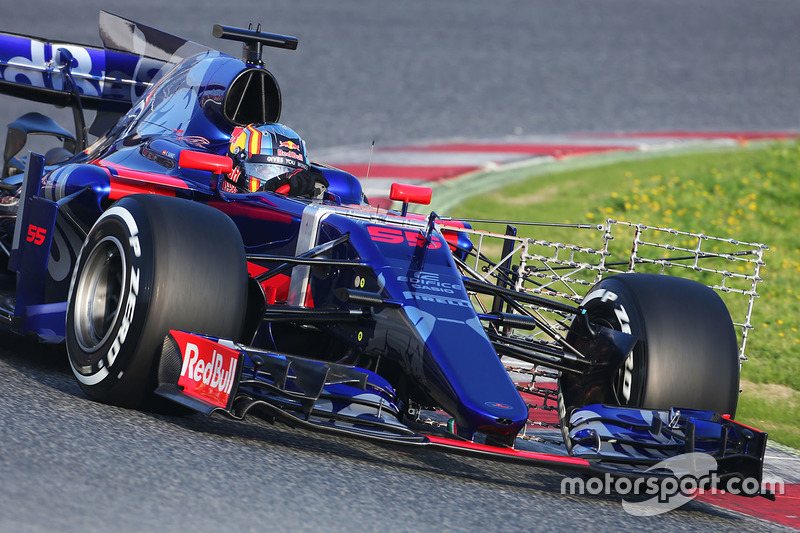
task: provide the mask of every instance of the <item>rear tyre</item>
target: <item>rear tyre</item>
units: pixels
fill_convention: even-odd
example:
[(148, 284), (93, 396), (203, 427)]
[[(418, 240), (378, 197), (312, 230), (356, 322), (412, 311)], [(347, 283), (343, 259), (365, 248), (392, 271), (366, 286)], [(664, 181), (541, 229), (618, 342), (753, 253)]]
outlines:
[(123, 198), (102, 215), (87, 236), (78, 258), (70, 289), (66, 322), (66, 344), (71, 367), (83, 390), (96, 401), (132, 408), (151, 407), (156, 384), (157, 357), (164, 338), (170, 329), (178, 329), (238, 340), (242, 332), (247, 299), (247, 272), (244, 248), (237, 228), (227, 216), (214, 208), (180, 199), (151, 195), (136, 195)]
[(729, 313), (722, 299), (710, 288), (694, 281), (670, 276), (643, 274), (623, 274), (604, 279), (593, 288), (583, 301), (590, 322), (633, 334), (639, 339), (611, 385), (613, 397), (619, 406), (664, 410), (673, 407), (713, 411), (734, 416), (738, 400), (739, 380), (738, 342)]

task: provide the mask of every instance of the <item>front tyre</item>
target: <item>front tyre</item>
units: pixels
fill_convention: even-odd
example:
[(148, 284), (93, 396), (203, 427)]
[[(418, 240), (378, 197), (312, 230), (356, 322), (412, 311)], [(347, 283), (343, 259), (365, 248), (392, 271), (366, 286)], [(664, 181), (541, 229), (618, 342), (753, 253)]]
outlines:
[(739, 383), (738, 343), (729, 313), (722, 299), (709, 287), (690, 280), (669, 276), (645, 274), (624, 274), (605, 278), (591, 290), (582, 303), (590, 322), (635, 335), (639, 339), (610, 386), (612, 400), (620, 406), (665, 410), (673, 407), (705, 410), (734, 415), (737, 407)]
[(237, 228), (227, 216), (213, 208), (181, 199), (152, 195), (134, 195), (122, 199), (104, 213), (90, 231), (79, 254), (70, 289), (66, 321), (66, 346), (71, 367), (83, 390), (94, 400), (135, 409), (145, 406), (156, 386), (156, 356), (169, 329), (179, 329), (238, 340), (242, 332), (247, 296), (247, 272), (244, 248)]

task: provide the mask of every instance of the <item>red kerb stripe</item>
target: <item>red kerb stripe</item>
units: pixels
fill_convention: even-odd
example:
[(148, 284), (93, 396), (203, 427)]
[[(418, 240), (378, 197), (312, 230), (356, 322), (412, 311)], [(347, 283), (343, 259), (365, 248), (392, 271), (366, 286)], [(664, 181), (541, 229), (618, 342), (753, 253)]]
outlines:
[[(369, 169), (369, 177), (380, 178), (412, 179), (417, 180), (434, 180), (447, 178), (473, 171), (480, 167), (474, 166), (429, 166), (407, 165), (377, 165), (373, 164)], [(350, 173), (363, 180), (367, 173), (368, 164), (356, 163), (346, 164), (337, 164), (337, 168)]]
[(449, 144), (422, 146), (392, 147), (379, 150), (386, 152), (400, 151), (421, 152), (444, 152), (467, 153), (503, 153), (533, 155), (574, 155), (621, 150), (630, 151), (635, 149), (634, 147), (617, 145), (586, 145), (564, 144), (490, 144), (455, 143)]

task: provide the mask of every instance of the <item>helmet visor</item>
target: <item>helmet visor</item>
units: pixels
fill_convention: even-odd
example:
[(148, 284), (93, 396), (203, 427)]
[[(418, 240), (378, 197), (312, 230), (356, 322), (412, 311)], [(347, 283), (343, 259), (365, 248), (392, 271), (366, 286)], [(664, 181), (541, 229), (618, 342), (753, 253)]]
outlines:
[(272, 164), (260, 163), (244, 162), (244, 168), (247, 175), (255, 178), (262, 182), (262, 183), (274, 177), (290, 172), (295, 169), (285, 166)]

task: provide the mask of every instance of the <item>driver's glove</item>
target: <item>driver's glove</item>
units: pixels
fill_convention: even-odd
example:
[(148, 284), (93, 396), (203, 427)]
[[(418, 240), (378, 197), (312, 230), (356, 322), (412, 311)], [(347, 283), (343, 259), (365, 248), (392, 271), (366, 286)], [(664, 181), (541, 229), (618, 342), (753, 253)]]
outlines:
[(314, 190), (320, 188), (318, 184), (324, 187), (323, 192), (329, 185), (328, 181), (321, 172), (313, 168), (308, 170), (299, 169), (270, 179), (260, 189), (264, 191), (275, 191), (282, 186), (288, 184), (289, 188), (288, 194), (291, 196), (317, 196)]

